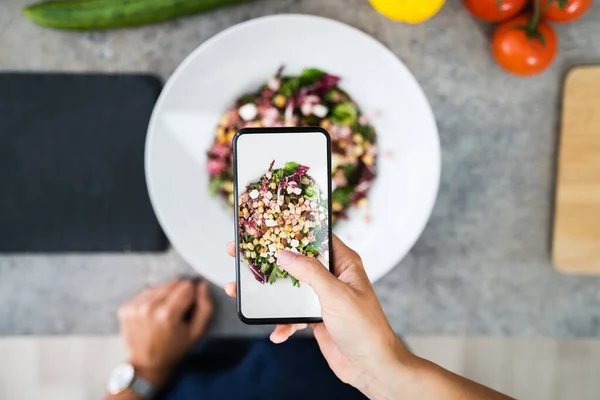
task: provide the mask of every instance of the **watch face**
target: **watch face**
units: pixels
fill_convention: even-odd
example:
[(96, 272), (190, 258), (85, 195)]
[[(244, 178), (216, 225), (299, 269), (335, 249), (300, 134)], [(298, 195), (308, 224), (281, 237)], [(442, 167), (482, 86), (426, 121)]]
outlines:
[(117, 394), (122, 392), (129, 388), (134, 378), (135, 371), (132, 365), (124, 363), (117, 366), (111, 373), (109, 379), (107, 388), (110, 394)]

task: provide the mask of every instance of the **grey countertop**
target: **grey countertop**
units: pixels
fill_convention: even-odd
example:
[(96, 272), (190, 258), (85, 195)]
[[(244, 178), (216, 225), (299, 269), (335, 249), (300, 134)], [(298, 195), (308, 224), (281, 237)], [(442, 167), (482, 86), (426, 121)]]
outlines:
[[(490, 27), (474, 21), (457, 0), (449, 0), (440, 13), (428, 22), (415, 26), (391, 22), (375, 12), (365, 0), (267, 0), (154, 26), (101, 33), (72, 33), (41, 29), (19, 15), (27, 0), (3, 0), (0, 4), (0, 70), (103, 71), (151, 72), (166, 80), (183, 58), (212, 35), (238, 22), (263, 15), (279, 13), (308, 13), (334, 18), (362, 29), (390, 47), (415, 75), (430, 102), (438, 123), (443, 153), (441, 188), (431, 220), (412, 251), (397, 267), (374, 286), (394, 329), (401, 334), (428, 334), (571, 337), (600, 337), (600, 278), (568, 276), (555, 272), (549, 261), (555, 162), (562, 80), (572, 66), (600, 62), (600, 3), (596, 3), (584, 18), (571, 25), (556, 26), (560, 39), (560, 53), (551, 68), (541, 75), (523, 80), (501, 71), (489, 54)], [(162, 255), (0, 255), (0, 334), (110, 334), (118, 331), (114, 313), (120, 304), (145, 287), (175, 275), (193, 272), (174, 250)], [(266, 332), (267, 327), (247, 327), (236, 320), (233, 302), (216, 289), (217, 313), (211, 333), (234, 335)]]

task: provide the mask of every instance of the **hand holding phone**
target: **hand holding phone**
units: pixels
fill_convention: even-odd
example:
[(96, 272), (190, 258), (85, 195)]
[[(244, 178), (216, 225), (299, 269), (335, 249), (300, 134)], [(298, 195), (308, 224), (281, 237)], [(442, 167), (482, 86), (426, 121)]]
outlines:
[(246, 323), (296, 323), (321, 321), (321, 312), (317, 297), (312, 288), (299, 282), (296, 278), (279, 267), (277, 261), (280, 251), (288, 251), (319, 260), (329, 269), (332, 255), (329, 249), (331, 238), (330, 222), (331, 218), (331, 142), (328, 133), (320, 128), (246, 128), (237, 133), (233, 141), (236, 245), (238, 249), (236, 260), (238, 290), (237, 307), (239, 318)]
[[(302, 285), (311, 285), (318, 296), (322, 312), (323, 323), (310, 324), (320, 348), (330, 367), (341, 380), (354, 386), (372, 398), (394, 398), (394, 396), (386, 396), (379, 392), (387, 387), (380, 384), (382, 379), (402, 385), (402, 380), (398, 379), (401, 364), (408, 363), (414, 358), (394, 333), (388, 322), (366, 273), (359, 255), (340, 240), (334, 234), (331, 242), (334, 274), (330, 273), (318, 260), (293, 253), (281, 253), (280, 266), (293, 275), (297, 276)], [(301, 324), (278, 325), (270, 336), (273, 343), (283, 343), (299, 329), (306, 327)], [(226, 293), (232, 297), (236, 297), (236, 284), (232, 282), (225, 286)], [(227, 248), (228, 255), (235, 256), (236, 250), (234, 243), (228, 243)]]

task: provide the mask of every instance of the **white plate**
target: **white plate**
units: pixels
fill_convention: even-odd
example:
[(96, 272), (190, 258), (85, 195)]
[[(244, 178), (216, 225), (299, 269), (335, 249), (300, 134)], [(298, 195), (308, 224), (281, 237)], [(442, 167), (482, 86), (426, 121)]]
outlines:
[(247, 21), (225, 30), (204, 43), (188, 56), (169, 79), (153, 111), (146, 142), (146, 176), (151, 200), (160, 223), (174, 247), (197, 271), (215, 284), (221, 285), (234, 280), (234, 261), (225, 254), (225, 244), (234, 238), (232, 217), (222, 199), (209, 196), (206, 166), (206, 152), (213, 140), (214, 129), (221, 114), (240, 94), (254, 90), (269, 78), (282, 63), (286, 65), (285, 73), (298, 73), (305, 67), (317, 67), (342, 77), (341, 87), (350, 93), (364, 112), (376, 111), (380, 114), (373, 122), (378, 134), (381, 152), (378, 163), (379, 175), (369, 195), (370, 210), (352, 210), (349, 220), (340, 222), (335, 232), (362, 256), (370, 279), (374, 282), (392, 269), (406, 255), (421, 233), (432, 211), (439, 183), (440, 167), (440, 149), (436, 124), (428, 103), (417, 82), (407, 69), (388, 49), (371, 37), (353, 27), (325, 18), (303, 15), (277, 15)]

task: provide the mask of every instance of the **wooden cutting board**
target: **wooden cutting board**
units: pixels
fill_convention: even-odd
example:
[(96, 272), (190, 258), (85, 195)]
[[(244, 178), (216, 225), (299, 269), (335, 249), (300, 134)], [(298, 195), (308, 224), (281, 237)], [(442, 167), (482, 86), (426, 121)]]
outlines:
[(589, 274), (600, 274), (600, 66), (593, 67), (579, 67), (570, 71), (565, 81), (561, 133), (559, 150), (553, 245), (553, 263), (558, 270), (566, 273)]

